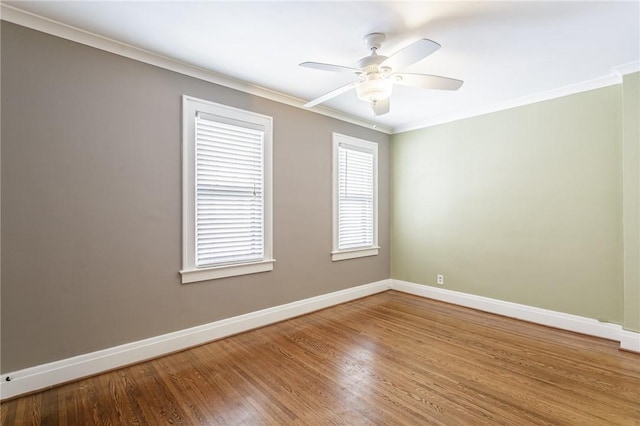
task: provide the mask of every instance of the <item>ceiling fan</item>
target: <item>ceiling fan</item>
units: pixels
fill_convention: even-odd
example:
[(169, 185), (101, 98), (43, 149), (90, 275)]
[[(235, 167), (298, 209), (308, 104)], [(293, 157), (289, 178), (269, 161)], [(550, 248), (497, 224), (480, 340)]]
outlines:
[(372, 33), (364, 36), (364, 41), (371, 53), (357, 62), (357, 68), (345, 66), (314, 62), (303, 62), (299, 66), (334, 72), (353, 72), (359, 80), (333, 90), (305, 104), (304, 107), (310, 108), (355, 88), (359, 98), (371, 104), (374, 115), (383, 115), (390, 111), (390, 98), (394, 84), (413, 87), (446, 90), (458, 90), (462, 85), (464, 81), (451, 78), (433, 75), (406, 73), (398, 72), (419, 61), (438, 50), (441, 46), (437, 43), (428, 39), (420, 39), (389, 56), (378, 55), (377, 51), (385, 39), (385, 35), (381, 33)]

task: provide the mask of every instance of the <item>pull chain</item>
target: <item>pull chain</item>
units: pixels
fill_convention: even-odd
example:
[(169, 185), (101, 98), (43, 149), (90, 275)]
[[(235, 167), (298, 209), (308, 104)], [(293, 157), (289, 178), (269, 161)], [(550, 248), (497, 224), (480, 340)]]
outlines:
[[(377, 115), (374, 109), (373, 114), (373, 123), (374, 123), (372, 127), (373, 129), (377, 129)], [(372, 101), (372, 104), (375, 108), (375, 101)]]

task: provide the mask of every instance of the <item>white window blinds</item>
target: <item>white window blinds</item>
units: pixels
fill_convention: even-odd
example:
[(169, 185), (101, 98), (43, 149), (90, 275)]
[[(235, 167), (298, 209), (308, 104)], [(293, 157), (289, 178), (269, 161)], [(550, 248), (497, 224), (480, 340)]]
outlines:
[(217, 121), (199, 114), (196, 118), (195, 131), (196, 135), (195, 230), (195, 263), (198, 268), (203, 267), (263, 260), (264, 257), (264, 184), (263, 178), (264, 142), (264, 131), (242, 127)]
[(338, 149), (338, 250), (347, 250), (365, 247), (370, 247), (374, 245), (374, 153), (370, 150), (340, 142)]

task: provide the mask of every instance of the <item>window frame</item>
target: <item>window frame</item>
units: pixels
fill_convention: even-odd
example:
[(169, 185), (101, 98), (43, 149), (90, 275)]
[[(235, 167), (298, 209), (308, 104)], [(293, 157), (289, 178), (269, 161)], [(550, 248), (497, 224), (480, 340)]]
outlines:
[[(182, 284), (262, 272), (273, 270), (273, 260), (272, 207), (272, 165), (273, 121), (272, 117), (184, 95), (182, 99), (182, 268), (180, 272)], [(195, 118), (199, 112), (220, 118), (220, 122), (240, 126), (245, 123), (246, 128), (254, 129), (258, 126), (264, 129), (263, 164), (264, 199), (263, 212), (263, 260), (203, 267), (197, 267), (195, 258), (196, 222), (195, 151), (196, 147), (195, 128)]]
[[(333, 132), (332, 157), (332, 209), (333, 213), (332, 224), (333, 244), (331, 253), (332, 257), (332, 261), (337, 261), (379, 255), (378, 234), (378, 146), (377, 143)], [(344, 250), (339, 249), (339, 148), (341, 144), (350, 145), (358, 149), (372, 152), (373, 156), (373, 219), (372, 223), (373, 229), (373, 242), (371, 246)]]

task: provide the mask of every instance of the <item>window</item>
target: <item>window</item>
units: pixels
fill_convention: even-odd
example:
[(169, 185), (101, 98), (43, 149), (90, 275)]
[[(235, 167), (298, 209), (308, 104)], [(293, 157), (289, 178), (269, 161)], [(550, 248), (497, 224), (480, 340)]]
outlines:
[(333, 242), (332, 261), (368, 256), (377, 255), (379, 250), (377, 236), (377, 215), (378, 205), (377, 194), (378, 178), (377, 174), (378, 164), (378, 147), (376, 143), (370, 142), (335, 133), (333, 139)]
[(271, 155), (273, 118), (206, 101), (183, 96), (183, 263), (181, 273), (183, 283), (268, 271), (273, 270), (272, 247)]

